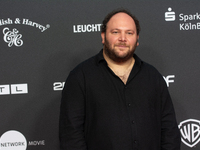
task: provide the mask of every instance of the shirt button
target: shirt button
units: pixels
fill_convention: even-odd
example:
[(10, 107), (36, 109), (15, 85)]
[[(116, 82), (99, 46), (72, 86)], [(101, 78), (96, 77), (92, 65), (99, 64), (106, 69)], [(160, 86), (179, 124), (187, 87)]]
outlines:
[(132, 121), (132, 124), (135, 124), (135, 121)]
[(134, 143), (137, 144), (137, 140), (135, 140)]
[(130, 107), (131, 105), (129, 102), (128, 106)]

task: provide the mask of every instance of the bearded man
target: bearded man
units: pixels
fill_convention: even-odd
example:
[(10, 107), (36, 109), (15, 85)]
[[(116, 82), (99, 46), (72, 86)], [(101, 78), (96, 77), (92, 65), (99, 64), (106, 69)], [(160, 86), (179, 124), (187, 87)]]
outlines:
[(62, 95), (60, 114), (60, 125), (59, 129), (60, 145), (60, 150), (180, 150), (180, 134), (177, 125), (174, 108), (165, 82), (161, 74), (152, 66), (144, 62), (134, 53), (136, 48), (139, 44), (138, 40), (139, 38), (140, 27), (139, 22), (128, 10), (121, 9), (113, 11), (106, 16), (101, 27), (101, 32), (102, 42), (104, 46), (102, 50), (96, 55), (83, 62), (70, 72), (65, 84)]

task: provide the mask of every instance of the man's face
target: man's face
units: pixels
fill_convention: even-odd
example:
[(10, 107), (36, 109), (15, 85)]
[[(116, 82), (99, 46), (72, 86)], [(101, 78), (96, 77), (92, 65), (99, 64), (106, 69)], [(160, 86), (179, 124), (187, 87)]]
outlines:
[(104, 45), (104, 51), (105, 55), (109, 57), (111, 59), (116, 62), (124, 62), (131, 58), (136, 48), (139, 44), (138, 41), (137, 43), (139, 37), (137, 34), (136, 26), (134, 21), (130, 16), (125, 13), (117, 13), (111, 18), (107, 24), (107, 26), (106, 33), (102, 33), (101, 32), (102, 42)]

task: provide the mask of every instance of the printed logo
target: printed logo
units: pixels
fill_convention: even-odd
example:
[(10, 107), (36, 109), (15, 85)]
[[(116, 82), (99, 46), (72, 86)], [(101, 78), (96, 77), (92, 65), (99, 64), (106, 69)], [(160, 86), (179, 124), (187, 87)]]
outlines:
[(26, 139), (23, 134), (19, 132), (14, 130), (11, 130), (6, 132), (1, 136), (0, 143), (0, 149), (3, 150), (26, 150), (27, 146), (27, 142)]
[(65, 83), (66, 82), (54, 82), (53, 85), (53, 90), (55, 91), (59, 91), (63, 90)]
[(27, 146), (45, 146), (45, 140), (35, 141), (29, 141), (28, 143), (25, 137), (22, 133), (19, 132), (14, 130), (12, 130), (5, 132), (0, 138), (0, 149), (3, 150), (26, 150), (27, 148)]
[(175, 75), (169, 75), (165, 77), (163, 75), (164, 80), (166, 81), (167, 87), (169, 87), (169, 83), (174, 83), (174, 81)]
[[(18, 24), (23, 25), (30, 26), (38, 29), (42, 32), (46, 31), (49, 27), (50, 29), (50, 25), (48, 24), (45, 26), (42, 25), (38, 23), (25, 18), (21, 19), (20, 18), (16, 18), (13, 20), (9, 18), (5, 19), (0, 19), (0, 26), (11, 25), (15, 24), (20, 25)], [(20, 34), (18, 30), (15, 28), (14, 27), (11, 31), (8, 27), (5, 27), (3, 30), (3, 36), (4, 34), (3, 38), (6, 43), (8, 43), (8, 47), (12, 47), (13, 45), (19, 47), (23, 45), (22, 34)]]
[(9, 27), (8, 29), (7, 27), (3, 29), (4, 38), (3, 38), (6, 43), (8, 43), (8, 47), (10, 47), (14, 44), (15, 46), (19, 47), (23, 45), (23, 41), (21, 39), (22, 35), (18, 33), (20, 32), (16, 29), (15, 28), (11, 31), (10, 32)]
[(179, 22), (179, 30), (182, 31), (198, 30), (200, 30), (200, 22), (196, 22), (200, 20), (200, 13), (196, 12), (197, 13), (187, 14), (181, 13), (177, 15), (175, 15), (175, 12), (171, 10), (173, 9), (169, 7), (168, 10), (168, 12), (165, 12), (165, 21), (170, 21), (168, 22), (172, 21), (171, 22), (176, 20), (176, 16), (179, 18), (177, 19)]
[(200, 122), (199, 120), (191, 119), (187, 119), (189, 120), (182, 121), (179, 125), (179, 127), (181, 135), (181, 141), (186, 145), (192, 148), (193, 147), (199, 143), (200, 141)]
[(169, 7), (168, 10), (168, 12), (165, 12), (165, 20), (168, 21), (175, 21), (176, 17), (175, 19), (175, 12), (172, 11), (172, 8)]
[(74, 33), (89, 32), (97, 32), (101, 30), (101, 24), (89, 24), (85, 25), (73, 25), (73, 31)]
[(4, 85), (0, 85), (0, 95), (4, 95), (15, 94), (27, 94), (28, 92), (28, 84), (26, 83), (24, 84), (18, 84)]

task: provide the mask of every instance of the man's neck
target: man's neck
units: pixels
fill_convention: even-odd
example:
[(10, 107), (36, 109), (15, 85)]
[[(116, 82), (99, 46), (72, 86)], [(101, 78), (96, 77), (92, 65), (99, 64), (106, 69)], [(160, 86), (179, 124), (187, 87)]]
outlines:
[(134, 57), (132, 57), (126, 61), (124, 62), (116, 62), (111, 59), (103, 52), (104, 59), (105, 59), (107, 63), (109, 68), (122, 80), (124, 84), (126, 84), (128, 80), (128, 78), (132, 69), (134, 65), (135, 61)]

